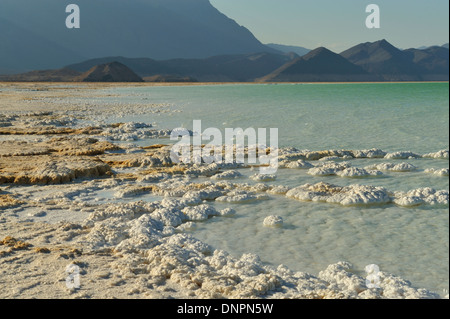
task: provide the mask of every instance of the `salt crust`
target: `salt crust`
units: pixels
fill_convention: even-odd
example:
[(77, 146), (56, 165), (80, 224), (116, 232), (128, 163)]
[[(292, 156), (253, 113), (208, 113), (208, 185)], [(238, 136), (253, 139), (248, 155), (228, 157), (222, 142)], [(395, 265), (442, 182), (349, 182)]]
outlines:
[[(283, 186), (253, 185), (224, 182), (196, 184), (164, 175), (148, 174), (140, 180), (144, 183), (152, 183), (151, 192), (169, 197), (159, 202), (139, 202), (104, 205), (97, 209), (80, 225), (71, 225), (73, 229), (82, 229), (81, 235), (74, 242), (90, 252), (112, 251), (118, 257), (111, 266), (120, 273), (140, 275), (174, 283), (194, 297), (201, 298), (407, 298), (440, 298), (437, 294), (421, 289), (412, 288), (410, 283), (398, 277), (380, 272), (379, 289), (368, 289), (363, 277), (354, 274), (351, 263), (341, 262), (330, 265), (316, 276), (300, 272), (294, 272), (282, 265), (275, 268), (265, 265), (255, 254), (245, 254), (238, 258), (232, 256), (222, 250), (218, 250), (183, 232), (194, 227), (194, 222), (200, 222), (215, 216), (232, 216), (235, 212), (231, 209), (217, 210), (203, 201), (210, 200), (229, 202), (244, 202), (270, 198), (264, 193), (283, 194), (290, 198), (313, 201), (322, 201), (344, 205), (364, 205), (393, 203), (405, 206), (421, 204), (448, 204), (448, 191), (439, 191), (429, 188), (422, 188), (406, 192), (389, 193), (385, 188), (361, 185), (337, 186), (325, 183), (307, 184), (291, 189)], [(330, 175), (361, 176), (364, 170), (350, 168), (346, 163), (334, 163), (329, 160), (357, 158), (385, 158), (390, 159), (417, 158), (421, 156), (410, 152), (388, 153), (378, 149), (351, 151), (340, 150), (320, 151), (300, 151), (291, 147), (280, 151), (279, 161), (289, 168), (309, 168), (312, 175)], [(167, 136), (167, 130), (155, 131), (151, 125), (139, 123), (127, 123), (114, 128), (107, 128), (100, 134), (111, 140), (132, 140), (157, 136)], [(35, 169), (36, 176), (49, 177), (57, 184), (76, 178), (68, 165), (64, 166), (58, 162)], [(223, 166), (215, 164), (205, 165), (189, 165), (183, 174), (190, 177), (211, 176), (219, 173)], [(140, 159), (132, 167), (160, 167), (173, 165), (166, 152)], [(134, 196), (140, 193), (144, 188), (132, 186), (115, 192), (118, 197)], [(67, 203), (77, 190), (69, 189), (53, 196), (59, 201)], [(50, 122), (40, 120), (39, 125), (75, 125), (76, 120), (69, 119)], [(422, 157), (448, 158), (448, 150), (426, 154)], [(310, 168), (305, 161), (321, 160), (325, 162)], [(103, 172), (98, 170), (87, 176), (103, 175), (110, 168), (106, 165)], [(9, 127), (11, 123), (3, 119), (0, 126)], [(145, 280), (139, 289), (146, 290)], [(37, 122), (21, 124), (35, 126)], [(45, 196), (39, 199), (45, 202)]]
[(361, 177), (369, 177), (380, 176), (384, 174), (377, 170), (370, 170), (360, 168), (350, 167), (350, 164), (347, 162), (337, 163), (332, 161), (328, 161), (317, 165), (313, 168), (311, 168), (306, 172), (310, 175), (319, 176), (325, 176), (336, 175), (342, 177), (354, 177), (352, 178)]
[[(363, 277), (354, 274), (351, 264), (343, 261), (330, 265), (316, 276), (300, 272), (294, 272), (282, 265), (275, 268), (264, 265), (256, 254), (245, 254), (237, 258), (221, 250), (217, 250), (186, 233), (179, 233), (193, 227), (194, 223), (216, 216), (229, 216), (235, 213), (232, 209), (216, 210), (213, 206), (203, 203), (204, 199), (229, 202), (243, 202), (269, 198), (262, 192), (284, 194), (288, 197), (303, 200), (322, 201), (344, 205), (379, 204), (393, 203), (406, 206), (421, 204), (448, 204), (448, 191), (437, 191), (430, 188), (422, 188), (406, 192), (391, 193), (381, 187), (353, 185), (343, 187), (324, 183), (308, 184), (291, 189), (281, 186), (237, 184), (226, 182), (196, 184), (163, 175), (150, 175), (141, 179), (142, 183), (155, 183), (152, 191), (169, 197), (159, 202), (137, 202), (105, 205), (95, 210), (78, 228), (84, 230), (75, 242), (88, 251), (99, 252), (106, 250), (113, 251), (118, 258), (111, 265), (117, 272), (148, 276), (177, 284), (182, 289), (189, 291), (192, 297), (203, 298), (399, 298), (440, 298), (437, 294), (421, 289), (412, 288), (409, 282), (389, 274), (379, 272), (379, 289), (368, 289)], [(297, 152), (293, 150), (282, 152), (285, 161), (298, 161), (292, 167), (306, 165), (299, 160), (321, 160), (326, 162), (309, 169), (318, 169), (319, 175), (325, 175), (329, 172), (350, 176), (361, 176), (364, 170), (351, 168), (345, 163), (333, 163), (328, 160), (355, 158), (414, 158), (420, 156), (410, 152), (387, 153), (377, 149), (358, 151)], [(35, 172), (38, 176), (51, 176), (57, 182), (60, 176), (71, 176), (70, 168), (59, 163), (50, 163)], [(220, 164), (189, 166), (185, 172), (187, 176), (212, 176), (220, 172)], [(127, 135), (143, 130), (137, 138), (148, 137), (150, 126), (136, 124), (124, 126), (116, 132), (111, 131), (108, 135), (123, 134), (120, 138), (135, 139)], [(166, 155), (157, 156), (141, 161), (138, 166), (162, 166), (171, 164)], [(142, 187), (132, 185), (116, 191), (118, 197), (134, 196), (143, 191)], [(70, 189), (51, 196), (64, 202), (76, 195), (79, 189)], [(448, 152), (425, 156), (436, 158), (448, 158)], [(280, 224), (280, 217), (270, 216), (271, 224)], [(103, 185), (90, 185), (91, 189), (99, 188)], [(146, 290), (145, 280), (139, 289)], [(49, 196), (38, 199), (45, 202)], [(55, 126), (59, 123), (47, 123)]]
[(420, 158), (421, 156), (421, 155), (408, 151), (396, 151), (398, 152), (394, 152), (386, 154), (385, 157), (387, 159), (405, 159)]
[(266, 217), (263, 222), (263, 225), (267, 227), (281, 227), (283, 224), (283, 218), (280, 216), (275, 215), (271, 215), (271, 216)]
[(250, 175), (250, 179), (261, 182), (266, 181), (274, 181), (276, 179), (276, 175), (274, 174), (255, 174), (251, 176)]
[(392, 203), (402, 206), (412, 206), (424, 204), (435, 205), (449, 205), (449, 193), (445, 190), (435, 190), (431, 188), (420, 188), (406, 192), (390, 192), (383, 187), (379, 187), (360, 185), (356, 184), (343, 187), (322, 182), (315, 184), (307, 184), (291, 189), (286, 193), (286, 197), (304, 201), (335, 203), (346, 206), (357, 205), (380, 205)]
[(416, 170), (417, 168), (413, 165), (412, 164), (403, 162), (404, 163), (383, 163), (371, 165), (366, 167), (365, 169), (374, 170), (386, 171), (401, 172), (407, 172)]
[[(238, 258), (232, 256), (225, 251), (216, 249), (186, 233), (178, 233), (177, 228), (185, 230), (192, 227), (191, 219), (200, 220), (221, 214), (208, 205), (185, 206), (176, 200), (156, 203), (138, 202), (134, 203), (110, 205), (92, 214), (83, 225), (89, 228), (89, 233), (77, 241), (85, 247), (89, 247), (93, 251), (112, 250), (119, 258), (112, 265), (113, 269), (123, 274), (130, 273), (170, 282), (189, 292), (193, 298), (366, 298), (439, 298), (438, 295), (426, 290), (413, 288), (410, 283), (392, 275), (380, 272), (380, 288), (368, 289), (364, 278), (354, 274), (351, 263), (341, 262), (330, 265), (316, 276), (301, 272), (294, 272), (283, 265), (276, 267), (266, 266), (255, 254), (245, 254)], [(145, 280), (139, 290), (145, 290)], [(279, 224), (279, 219), (273, 218), (277, 222), (272, 224)]]
[(430, 168), (425, 170), (425, 173), (429, 173), (438, 176), (449, 176), (449, 170), (448, 168), (438, 169)]
[(211, 177), (213, 179), (235, 179), (241, 177), (242, 177), (242, 175), (239, 171), (233, 170), (229, 170), (219, 173), (216, 174)]
[(437, 152), (424, 154), (423, 157), (427, 158), (431, 158), (440, 159), (438, 158), (445, 159), (449, 159), (449, 150), (442, 150)]

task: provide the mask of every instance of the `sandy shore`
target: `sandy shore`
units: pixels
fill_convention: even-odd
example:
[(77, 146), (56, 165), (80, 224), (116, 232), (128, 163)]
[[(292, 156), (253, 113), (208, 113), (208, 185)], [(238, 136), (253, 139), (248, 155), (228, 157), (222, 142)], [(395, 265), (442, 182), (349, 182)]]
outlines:
[[(297, 199), (318, 191), (332, 198), (337, 193), (350, 199), (355, 189), (346, 190), (323, 184), (293, 190), (261, 184), (251, 185), (215, 179), (205, 182), (197, 181), (198, 176), (209, 177), (240, 167), (226, 167), (215, 164), (195, 166), (171, 163), (169, 152), (170, 148), (160, 144), (145, 148), (114, 143), (124, 134), (138, 133), (143, 137), (167, 137), (167, 129), (126, 123), (103, 124), (100, 117), (124, 112), (160, 112), (166, 105), (148, 104), (145, 108), (121, 105), (92, 109), (90, 105), (75, 103), (76, 99), (105, 94), (97, 89), (118, 87), (123, 84), (86, 84), (0, 83), (0, 281), (2, 288), (0, 298), (289, 298), (321, 299), (326, 298), (440, 298), (436, 293), (412, 287), (410, 283), (392, 274), (379, 272), (379, 289), (367, 288), (366, 279), (355, 274), (352, 266), (344, 261), (331, 265), (318, 274), (295, 272), (284, 266), (269, 267), (250, 252), (242, 256), (233, 256), (196, 239), (191, 230), (196, 222), (211, 218), (232, 218), (233, 209), (216, 210), (208, 201), (262, 200), (269, 194), (288, 194)], [(154, 194), (165, 198), (159, 201), (97, 202), (90, 194), (109, 190), (117, 198), (129, 199), (138, 194)], [(299, 159), (316, 160), (330, 156), (357, 156), (357, 152), (342, 154), (330, 151), (284, 157), (284, 165), (300, 165)], [(80, 285), (70, 285), (74, 264)], [(392, 200), (375, 188), (372, 193), (383, 201)], [(142, 83), (131, 86), (161, 85), (180, 85)], [(181, 85), (203, 85), (199, 83), (184, 83)], [(435, 155), (448, 157), (448, 152)], [(440, 200), (437, 194), (432, 200)]]

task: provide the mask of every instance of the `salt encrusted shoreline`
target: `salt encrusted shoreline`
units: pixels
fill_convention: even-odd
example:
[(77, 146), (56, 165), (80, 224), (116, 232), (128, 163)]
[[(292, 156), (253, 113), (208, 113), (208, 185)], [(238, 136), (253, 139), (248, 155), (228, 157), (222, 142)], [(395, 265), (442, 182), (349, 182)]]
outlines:
[[(323, 182), (292, 187), (264, 184), (274, 180), (276, 176), (255, 174), (250, 177), (255, 183), (241, 181), (240, 165), (188, 165), (171, 163), (168, 146), (158, 145), (147, 148), (114, 144), (118, 141), (167, 136), (168, 131), (142, 123), (120, 123), (83, 126), (86, 120), (81, 116), (86, 106), (73, 106), (63, 112), (47, 101), (47, 91), (14, 92), (1, 99), (6, 106), (0, 118), (0, 210), (9, 214), (0, 213), (0, 280), (5, 288), (0, 291), (0, 298), (313, 298), (441, 298), (437, 293), (412, 287), (408, 281), (384, 272), (379, 273), (379, 289), (367, 288), (366, 282), (349, 263), (343, 261), (330, 265), (316, 275), (292, 271), (285, 266), (269, 267), (251, 252), (238, 257), (217, 249), (195, 238), (190, 232), (198, 222), (211, 218), (233, 218), (235, 211), (230, 208), (218, 210), (211, 205), (213, 201), (231, 203), (266, 200), (273, 194), (296, 200), (317, 201), (343, 205), (396, 205), (406, 207), (421, 205), (448, 205), (448, 191), (420, 188), (404, 192), (355, 183), (348, 186), (341, 186)], [(448, 158), (448, 150), (421, 155), (410, 152), (389, 153), (378, 149), (313, 151), (284, 148), (279, 153), (280, 169), (305, 169), (309, 175), (363, 178), (382, 176), (384, 172), (406, 172), (417, 171), (410, 163), (383, 163), (363, 168), (354, 168), (348, 160), (364, 158), (396, 160), (424, 157), (432, 159)], [(132, 198), (140, 194), (152, 194), (166, 198), (152, 202), (134, 201), (119, 203), (97, 203), (95, 198), (85, 201), (91, 192), (110, 189), (116, 199)], [(81, 271), (81, 289), (68, 289), (66, 285), (66, 266), (76, 264)], [(52, 220), (53, 212), (60, 210), (84, 217), (77, 221)], [(52, 185), (58, 191), (36, 197), (34, 185)], [(282, 217), (270, 215), (263, 225), (271, 227), (282, 227)], [(65, 91), (46, 87), (54, 95), (60, 95), (66, 106)], [(423, 174), (436, 173), (437, 178), (446, 174), (444, 170), (431, 169)], [(153, 104), (145, 110), (150, 113), (166, 106)], [(104, 111), (112, 113), (124, 107), (119, 105)], [(33, 220), (18, 218), (25, 212)], [(36, 222), (33, 218), (43, 218), (50, 222)], [(15, 187), (23, 187), (21, 194), (14, 191)], [(199, 182), (198, 177), (208, 178)]]

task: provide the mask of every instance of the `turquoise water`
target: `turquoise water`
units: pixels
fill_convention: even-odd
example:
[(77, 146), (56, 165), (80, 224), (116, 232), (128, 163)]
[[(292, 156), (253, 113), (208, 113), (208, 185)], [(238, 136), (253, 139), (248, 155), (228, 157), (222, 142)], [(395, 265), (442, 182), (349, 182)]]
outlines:
[[(279, 147), (289, 146), (311, 150), (380, 148), (387, 152), (408, 151), (423, 154), (449, 148), (449, 83), (385, 83), (380, 84), (309, 84), (136, 87), (115, 88), (111, 91), (117, 95), (113, 99), (128, 103), (168, 103), (179, 112), (156, 115), (128, 116), (120, 121), (156, 123), (159, 128), (170, 129), (178, 127), (192, 128), (192, 120), (202, 120), (202, 130), (209, 127), (226, 128), (279, 128)], [(230, 218), (214, 218), (200, 224), (194, 235), (217, 248), (223, 249), (237, 255), (249, 252), (257, 253), (263, 261), (274, 265), (285, 264), (294, 270), (316, 274), (330, 264), (342, 260), (353, 263), (356, 270), (362, 271), (367, 264), (379, 264), (381, 270), (398, 275), (411, 281), (414, 286), (426, 288), (440, 293), (449, 286), (449, 248), (448, 207), (422, 206), (410, 208), (387, 205), (372, 207), (351, 207), (322, 203), (301, 202), (274, 194), (270, 200), (251, 204), (213, 204), (219, 207), (225, 206), (234, 208), (238, 214)], [(430, 187), (440, 190), (449, 190), (448, 177), (436, 176), (423, 172), (428, 168), (448, 168), (448, 159), (412, 159), (398, 160), (370, 159), (358, 160), (351, 160), (351, 166), (360, 167), (385, 162), (408, 162), (418, 167), (418, 171), (397, 173), (387, 172), (380, 178), (347, 179), (335, 176), (318, 177), (308, 175), (304, 170), (278, 169), (276, 181), (267, 184), (294, 186), (323, 181), (343, 186), (356, 183), (384, 187), (391, 191), (406, 191), (422, 187)], [(262, 227), (264, 217), (275, 214), (284, 218), (284, 226), (279, 229)], [(235, 182), (251, 182), (247, 177), (256, 172), (243, 172), (244, 177)], [(156, 141), (148, 140), (139, 142), (148, 145)], [(99, 99), (97, 103), (108, 102), (108, 99)], [(110, 123), (119, 120), (110, 117)]]
[(386, 151), (409, 150), (420, 153), (431, 152), (448, 148), (449, 142), (449, 91), (448, 83), (383, 83), (379, 84), (289, 84), (267, 85), (237, 85), (121, 88), (112, 90), (116, 94), (122, 94), (127, 102), (170, 103), (182, 112), (174, 114), (144, 117), (138, 116), (128, 118), (135, 121), (157, 122), (161, 128), (192, 127), (192, 119), (202, 120), (202, 128), (215, 127), (220, 129), (241, 127), (246, 128), (278, 128), (280, 146), (293, 146), (303, 149), (319, 150), (330, 149), (355, 149), (380, 148)]

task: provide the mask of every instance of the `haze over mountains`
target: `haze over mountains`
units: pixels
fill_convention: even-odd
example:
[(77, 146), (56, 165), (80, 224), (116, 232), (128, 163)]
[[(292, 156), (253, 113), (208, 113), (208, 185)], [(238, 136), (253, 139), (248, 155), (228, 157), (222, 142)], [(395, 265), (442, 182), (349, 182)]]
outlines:
[(260, 81), (267, 82), (364, 81), (449, 81), (449, 55), (448, 44), (418, 49), (400, 50), (385, 40), (358, 44), (339, 54), (324, 48), (319, 48), (312, 50), (301, 47), (276, 44), (263, 44), (254, 37), (251, 32), (215, 9), (208, 0), (76, 0), (81, 10), (81, 29), (67, 29), (65, 25), (65, 7), (70, 2), (58, 0), (0, 0), (0, 74), (9, 74), (9, 76), (0, 76), (0, 80), (19, 81), (114, 81), (170, 81), (243, 82)]
[[(88, 59), (110, 56), (123, 56), (131, 58), (145, 57), (156, 59), (191, 58), (204, 58), (217, 55), (263, 52), (277, 52), (258, 41), (249, 30), (241, 26), (221, 13), (210, 4), (209, 0), (81, 0), (71, 2), (58, 0), (0, 0), (0, 44), (0, 70), (10, 70), (18, 72), (47, 68), (60, 68), (66, 65)], [(67, 15), (65, 8), (70, 3), (76, 3), (80, 8), (81, 15), (80, 29), (67, 29), (65, 23)], [(27, 56), (32, 56), (32, 61), (27, 61)]]

